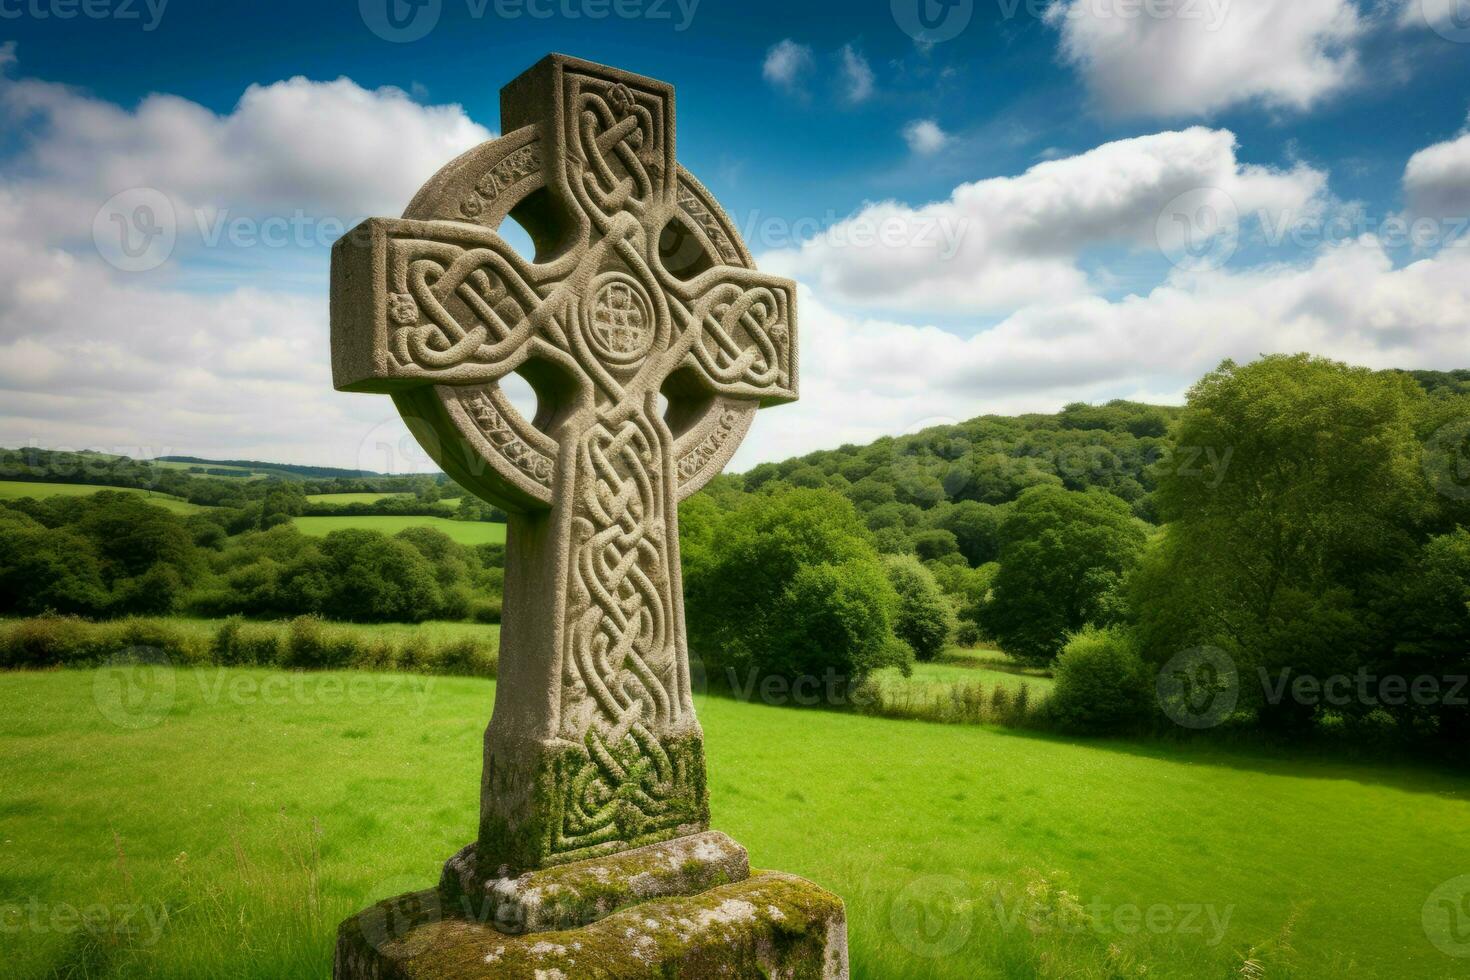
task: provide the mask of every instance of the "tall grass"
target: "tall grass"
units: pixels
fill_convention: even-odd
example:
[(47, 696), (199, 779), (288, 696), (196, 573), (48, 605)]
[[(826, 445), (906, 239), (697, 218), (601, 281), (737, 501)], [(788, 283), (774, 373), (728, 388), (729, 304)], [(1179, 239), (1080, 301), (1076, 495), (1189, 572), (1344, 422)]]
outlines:
[(360, 669), (494, 678), (498, 663), (496, 644), (489, 636), (434, 637), (423, 631), (376, 634), (306, 616), (286, 622), (252, 622), (236, 617), (204, 625), (163, 618), (134, 617), (100, 622), (60, 616), (47, 616), (0, 622), (0, 669), (88, 668), (128, 660), (186, 666), (253, 666), (305, 670)]
[(982, 682), (956, 683), (946, 688), (923, 687), (915, 685), (866, 683), (854, 693), (853, 704), (859, 713), (882, 718), (926, 721), (949, 724), (992, 724), (1023, 728), (1038, 728), (1047, 726), (1049, 717), (1044, 707), (1046, 702), (1032, 697), (1029, 684), (1023, 681), (1013, 690), (1002, 684), (996, 684), (988, 691)]

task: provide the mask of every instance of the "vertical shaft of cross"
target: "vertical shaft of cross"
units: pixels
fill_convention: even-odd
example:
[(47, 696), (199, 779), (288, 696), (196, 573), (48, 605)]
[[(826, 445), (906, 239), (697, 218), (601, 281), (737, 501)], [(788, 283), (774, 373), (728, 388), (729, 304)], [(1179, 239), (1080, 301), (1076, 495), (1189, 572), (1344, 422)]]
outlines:
[(708, 824), (702, 734), (693, 713), (682, 610), (672, 439), (650, 395), (633, 406), (601, 406), (581, 419), (558, 468), (567, 488), (550, 512), (514, 519), (510, 528), (501, 663), (496, 709), (487, 733), (479, 849), (481, 868), (487, 875), (576, 860), (704, 830)]

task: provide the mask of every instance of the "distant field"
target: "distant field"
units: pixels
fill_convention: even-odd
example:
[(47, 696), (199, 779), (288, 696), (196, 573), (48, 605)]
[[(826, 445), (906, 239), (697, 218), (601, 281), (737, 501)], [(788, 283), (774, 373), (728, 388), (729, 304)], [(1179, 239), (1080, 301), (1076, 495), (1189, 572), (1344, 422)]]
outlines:
[(968, 649), (952, 647), (935, 663), (915, 663), (911, 677), (904, 678), (896, 668), (889, 668), (874, 675), (878, 683), (885, 687), (905, 686), (939, 694), (957, 685), (981, 683), (988, 689), (1003, 686), (1013, 691), (1025, 683), (1033, 694), (1049, 694), (1055, 682), (1039, 670), (1018, 665), (1002, 652), (992, 649)]
[(362, 504), (371, 504), (385, 499), (409, 496), (402, 493), (385, 493), (361, 492), (359, 493), (336, 493), (307, 495), (307, 501), (316, 504), (332, 504), (339, 505)]
[(30, 497), (39, 499), (54, 496), (88, 496), (103, 490), (140, 495), (145, 497), (148, 503), (182, 514), (196, 513), (209, 509), (172, 496), (131, 488), (75, 484), (10, 481), (0, 481), (0, 500), (12, 500)]
[[(249, 474), (251, 479), (256, 479), (265, 477), (268, 471), (260, 469), (212, 463), (206, 464), (176, 461), (148, 460), (149, 464), (163, 468), (187, 471), (196, 468), (221, 470)], [(220, 479), (239, 479), (232, 477), (225, 477), (203, 472), (198, 472), (191, 475), (207, 478), (213, 476)]]
[[(699, 698), (708, 751), (713, 822), (749, 848), (753, 865), (805, 875), (847, 902), (855, 980), (1111, 980), (1464, 978), (1463, 963), (1436, 950), (1420, 919), (1436, 888), (1470, 868), (1470, 779), (1435, 770), (1118, 740), (1079, 743), (982, 727), (929, 725)], [(305, 978), (329, 975), (336, 924), (373, 901), (434, 884), (444, 860), (475, 835), (484, 725), (495, 697), (493, 682), (455, 678), (207, 669), (140, 673), (111, 669), (0, 674), (0, 773), (0, 903), (20, 907), (2, 944), (0, 975), (23, 977)], [(99, 908), (131, 929), (115, 933), (25, 925), (32, 906), (47, 913)]]
[(506, 531), (505, 524), (455, 521), (442, 518), (411, 516), (323, 517), (318, 516), (295, 517), (294, 522), (302, 533), (312, 536), (323, 537), (335, 530), (358, 528), (377, 531), (389, 536), (409, 527), (427, 526), (441, 531), (460, 544), (473, 545), (492, 543), (504, 543)]

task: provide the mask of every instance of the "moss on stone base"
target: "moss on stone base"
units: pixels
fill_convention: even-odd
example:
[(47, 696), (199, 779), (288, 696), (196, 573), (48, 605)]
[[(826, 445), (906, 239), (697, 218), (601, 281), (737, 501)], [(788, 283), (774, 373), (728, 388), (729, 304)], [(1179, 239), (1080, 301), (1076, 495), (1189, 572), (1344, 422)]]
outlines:
[(718, 887), (693, 897), (648, 901), (576, 930), (507, 936), (449, 906), (436, 891), (417, 893), (383, 903), (344, 922), (340, 930), (334, 973), (339, 980), (448, 980), (452, 978), (648, 978), (779, 977), (795, 980), (836, 980), (847, 976), (846, 924), (842, 903), (837, 897), (801, 878), (775, 872), (757, 872), (744, 881)]
[(585, 925), (630, 906), (656, 899), (696, 895), (711, 888), (747, 879), (750, 873), (746, 850), (722, 832), (709, 831), (611, 855), (540, 870), (513, 877), (479, 878), (475, 844), (464, 849), (446, 863), (439, 887), (443, 898), (474, 911), (475, 917), (508, 934), (572, 929)]
[(585, 745), (562, 742), (518, 742), (492, 750), (487, 759), (478, 844), (483, 877), (511, 874), (598, 857), (707, 830), (709, 811), (702, 736), (697, 727), (643, 745), (631, 736), (613, 747), (597, 741), (595, 754)]

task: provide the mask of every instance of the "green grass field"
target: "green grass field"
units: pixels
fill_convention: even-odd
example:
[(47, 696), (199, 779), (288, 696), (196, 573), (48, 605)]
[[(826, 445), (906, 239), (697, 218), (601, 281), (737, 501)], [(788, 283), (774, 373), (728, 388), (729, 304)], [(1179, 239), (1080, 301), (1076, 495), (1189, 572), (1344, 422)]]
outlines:
[(336, 493), (307, 495), (307, 501), (316, 504), (333, 504), (338, 505), (361, 504), (372, 504), (384, 499), (409, 496), (406, 494), (394, 493), (358, 492), (356, 493)]
[(305, 516), (292, 519), (302, 533), (313, 536), (323, 537), (335, 530), (350, 528), (373, 529), (389, 536), (409, 527), (427, 526), (441, 531), (464, 546), (491, 543), (505, 543), (506, 525), (497, 523), (468, 522), (421, 516), (379, 516), (333, 517)]
[(87, 496), (103, 490), (140, 495), (146, 497), (149, 503), (183, 515), (195, 513), (208, 509), (176, 497), (133, 488), (114, 487), (74, 484), (14, 481), (0, 481), (0, 500), (12, 500), (30, 497), (39, 499), (52, 496)]
[(888, 668), (875, 674), (876, 681), (884, 687), (906, 686), (931, 693), (942, 693), (957, 685), (981, 683), (989, 690), (998, 685), (1016, 691), (1024, 682), (1036, 696), (1050, 693), (1054, 682), (1047, 674), (1040, 670), (1021, 666), (999, 651), (992, 649), (969, 649), (952, 647), (936, 661), (929, 663), (915, 663), (911, 677), (904, 678), (897, 668)]
[(249, 475), (238, 477), (232, 477), (200, 472), (190, 474), (203, 478), (233, 479), (231, 480), (262, 479), (272, 472), (268, 470), (231, 465), (211, 463), (207, 464), (168, 460), (149, 460), (152, 465), (163, 468), (187, 471), (198, 468), (203, 469), (215, 469)]
[[(1123, 742), (1082, 744), (985, 728), (899, 722), (702, 698), (715, 824), (749, 847), (755, 865), (800, 873), (841, 894), (848, 906), (856, 978), (1239, 977), (1244, 953), (1254, 946), (1268, 977), (1463, 978), (1463, 964), (1438, 952), (1421, 927), (1421, 909), (1438, 884), (1470, 870), (1470, 779), (1432, 771)], [(336, 922), (374, 900), (434, 883), (443, 860), (474, 835), (483, 725), (493, 699), (492, 682), (443, 678), (205, 670), (129, 675), (118, 669), (0, 675), (0, 773), (0, 907), (5, 913), (5, 976), (319, 977), (327, 974)], [(1086, 926), (1064, 912), (1089, 908)]]

